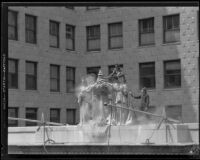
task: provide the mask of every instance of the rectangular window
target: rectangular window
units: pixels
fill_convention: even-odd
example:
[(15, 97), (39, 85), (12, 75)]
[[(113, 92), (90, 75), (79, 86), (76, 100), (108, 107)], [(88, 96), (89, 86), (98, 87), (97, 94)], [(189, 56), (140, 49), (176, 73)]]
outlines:
[(140, 81), (140, 89), (144, 87), (151, 89), (155, 88), (155, 63), (153, 62), (150, 62), (146, 63), (140, 63), (139, 65)]
[(50, 111), (50, 122), (53, 122), (60, 123), (60, 109), (55, 108), (51, 108)]
[[(37, 120), (37, 108), (26, 108), (26, 119)], [(30, 122), (26, 121), (26, 126), (37, 126), (37, 123), (35, 122)]]
[(96, 67), (87, 67), (87, 74), (90, 75), (94, 76), (95, 77), (95, 81), (98, 75), (99, 71), (101, 68), (102, 67), (98, 66)]
[(49, 31), (50, 35), (50, 47), (59, 48), (59, 23), (54, 21), (50, 21)]
[(100, 7), (94, 6), (89, 6), (91, 7), (86, 7), (87, 10), (96, 10), (100, 9)]
[(36, 90), (37, 88), (37, 63), (35, 62), (26, 61), (26, 90)]
[(75, 125), (76, 119), (76, 109), (67, 109), (66, 112), (67, 112), (66, 119), (67, 117), (67, 122), (66, 123), (71, 125)]
[(8, 13), (8, 39), (15, 40), (19, 39), (18, 38), (18, 32), (17, 17), (17, 12), (9, 10)]
[[(112, 65), (108, 66), (108, 73), (111, 74), (112, 73), (114, 68), (115, 68), (115, 65)], [(123, 64), (119, 64), (118, 66), (119, 66), (122, 71), (123, 68)]]
[(8, 64), (9, 65), (8, 70), (8, 87), (11, 88), (18, 88), (18, 60), (13, 59), (9, 59)]
[(36, 43), (36, 16), (29, 15), (25, 15), (25, 24), (26, 42), (31, 43)]
[(50, 65), (50, 91), (57, 92), (61, 91), (60, 90), (60, 67), (57, 65)]
[(67, 93), (74, 92), (75, 86), (75, 68), (73, 67), (66, 67), (66, 91)]
[(75, 50), (75, 26), (70, 25), (66, 25), (66, 49), (69, 50)]
[[(18, 108), (16, 107), (9, 107), (8, 110), (8, 117), (17, 118), (18, 118)], [(16, 120), (8, 120), (8, 127), (14, 127), (18, 126), (18, 121)]]
[(139, 20), (139, 45), (150, 45), (154, 44), (154, 18), (147, 18), (149, 19), (145, 19)]
[(100, 49), (100, 25), (97, 25), (93, 26), (88, 26), (87, 29), (87, 50), (90, 51), (99, 51)]
[(174, 88), (181, 87), (181, 64), (180, 60), (173, 60), (171, 61), (165, 61), (164, 64), (164, 87), (167, 88)]
[(180, 21), (179, 14), (175, 15), (165, 16), (163, 18), (164, 34), (164, 43), (177, 42), (181, 41), (180, 40)]
[(166, 106), (165, 109), (166, 117), (168, 117), (179, 121), (182, 122), (182, 106), (180, 105), (168, 105), (170, 106)]
[(109, 38), (108, 36), (109, 42), (109, 49), (122, 48), (123, 48), (123, 33), (122, 26), (122, 22), (118, 23), (116, 23), (108, 24), (108, 30)]

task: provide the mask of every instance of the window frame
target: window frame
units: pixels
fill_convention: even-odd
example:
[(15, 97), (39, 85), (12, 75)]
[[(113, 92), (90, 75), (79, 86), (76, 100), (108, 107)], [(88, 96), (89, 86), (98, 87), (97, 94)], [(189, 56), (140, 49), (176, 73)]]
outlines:
[[(75, 67), (67, 66), (66, 67), (66, 93), (74, 93), (69, 91), (67, 86), (68, 84), (68, 82), (73, 82), (73, 89), (75, 89), (75, 84), (76, 72), (76, 68)], [(67, 69), (72, 69), (73, 73), (73, 79), (71, 80), (72, 79), (68, 79), (67, 73)]]
[[(50, 92), (60, 92), (60, 65), (52, 64), (50, 64)], [(51, 67), (57, 67), (57, 72), (58, 70), (57, 74), (57, 78), (52, 78), (51, 75)], [(56, 80), (57, 82), (57, 90), (52, 89), (51, 86), (51, 80)]]
[[(60, 113), (61, 109), (59, 108), (50, 108), (50, 122), (60, 123), (61, 117), (60, 118)], [(57, 116), (58, 121), (53, 121), (52, 118), (51, 114), (52, 116), (51, 112), (52, 110), (57, 111), (58, 111), (58, 118)]]
[(98, 75), (98, 71), (97, 74), (93, 72), (89, 72), (90, 69), (95, 69), (93, 70), (98, 69), (100, 70), (101, 68), (101, 66), (93, 66), (91, 67), (86, 67), (86, 74), (88, 75), (92, 75), (92, 74), (96, 76), (97, 79)]
[[(37, 16), (32, 15), (28, 14), (25, 14), (25, 39), (26, 43), (37, 44)], [(33, 30), (29, 28), (27, 28), (27, 18), (33, 18), (34, 24), (34, 29)], [(33, 41), (29, 41), (31, 40), (27, 38), (27, 32), (32, 32), (34, 36), (34, 40)]]
[[(156, 89), (156, 67), (155, 69), (156, 63), (154, 62), (142, 62), (140, 63), (139, 64), (139, 88), (142, 89), (144, 87), (150, 90)], [(153, 64), (154, 66), (154, 75), (149, 76), (151, 75), (146, 76), (145, 74), (145, 76), (141, 76), (141, 66), (144, 65), (150, 65), (148, 64)], [(143, 78), (147, 78), (145, 77), (152, 78), (153, 77), (154, 78), (154, 82), (153, 87), (142, 86), (141, 83), (141, 79)]]
[[(163, 66), (164, 72), (163, 70), (164, 76), (164, 89), (167, 89), (180, 88), (182, 87), (182, 79), (181, 75), (182, 77), (181, 72), (181, 59), (175, 59), (171, 60), (167, 60), (163, 61)], [(170, 76), (177, 75), (177, 74), (172, 74), (170, 74), (166, 75), (166, 63), (170, 63), (171, 62), (179, 62), (180, 66), (180, 74), (178, 74), (179, 75), (180, 77), (180, 86), (176, 86), (168, 87), (166, 85), (166, 76)]]
[[(66, 47), (66, 50), (73, 51), (75, 51), (75, 25), (66, 24), (65, 27), (65, 33), (66, 31), (65, 35), (66, 41), (68, 39), (72, 40), (73, 44), (73, 45), (72, 49)], [(72, 29), (72, 37), (68, 37), (67, 34), (67, 27), (71, 27)]]
[[(116, 49), (122, 49), (123, 47), (123, 26), (123, 22), (115, 22), (113, 23), (108, 23), (108, 48), (109, 50)], [(113, 34), (111, 37), (110, 33), (111, 35), (111, 26), (114, 25), (118, 25), (116, 24), (121, 24), (121, 30), (122, 30), (121, 34), (115, 35), (113, 36)], [(121, 43), (122, 46), (120, 47), (111, 47), (111, 40), (113, 37), (116, 38), (117, 37), (121, 37), (122, 39), (122, 45)]]
[[(25, 75), (26, 79), (26, 90), (37, 90), (37, 77), (38, 79), (37, 74), (37, 64), (39, 63), (32, 61), (27, 61), (26, 60), (25, 65), (28, 63), (30, 63), (34, 64), (34, 75), (29, 75), (27, 73), (27, 66), (26, 69)], [(31, 78), (34, 78), (35, 84), (35, 88), (33, 89), (34, 88), (30, 88), (32, 89), (28, 88), (27, 77), (28, 76), (30, 77), (31, 76)]]
[[(14, 28), (16, 37), (14, 38), (9, 37), (9, 34), (8, 35), (8, 40), (16, 40), (17, 42), (18, 38), (18, 11), (10, 10), (10, 9), (7, 11), (10, 12), (15, 15), (15, 22), (16, 26), (15, 24), (14, 26), (9, 24), (9, 20), (8, 23), (8, 28), (10, 27)], [(8, 30), (8, 32), (9, 32), (9, 28)], [(8, 14), (9, 17), (9, 13)]]
[[(51, 45), (50, 40), (49, 42), (49, 46), (53, 48), (59, 48), (60, 46), (60, 39), (59, 41), (60, 37), (59, 35), (60, 33), (60, 22), (52, 20), (49, 20), (49, 36), (55, 36), (57, 39), (57, 46), (55, 46)], [(56, 35), (52, 34), (51, 31), (51, 23), (52, 23), (56, 24), (58, 29)]]
[[(181, 37), (179, 39), (179, 41), (174, 41), (166, 42), (165, 38), (166, 36), (165, 35), (166, 31), (179, 31), (179, 36), (182, 36), (180, 34), (180, 13), (175, 13), (177, 14), (172, 14), (163, 16), (163, 44), (174, 43), (180, 42), (182, 40), (180, 39)], [(173, 19), (172, 22), (172, 29), (166, 29), (166, 19), (170, 17), (172, 17), (172, 20), (174, 16), (178, 16), (179, 20), (179, 24), (178, 28), (173, 28)]]
[[(113, 65), (108, 65), (108, 74), (111, 74), (112, 72), (111, 68), (115, 69), (113, 68), (115, 68), (115, 64)], [(119, 69), (124, 69), (124, 65), (122, 64), (116, 64), (121, 68)]]
[[(154, 45), (155, 43), (155, 22), (154, 17), (150, 17), (148, 18), (140, 19), (138, 20), (139, 24), (139, 46), (143, 46)], [(149, 33), (153, 33), (154, 35), (154, 42), (153, 43), (145, 44), (141, 44), (141, 35), (144, 34), (148, 34)], [(145, 21), (149, 21), (147, 20), (153, 20), (153, 27), (152, 31), (143, 32), (145, 31), (142, 32), (141, 29), (142, 31), (141, 26), (142, 26), (141, 23)]]
[[(101, 49), (101, 31), (100, 24), (97, 25), (87, 26), (86, 25), (86, 30), (87, 44), (87, 50), (88, 52), (93, 51), (100, 51)], [(99, 35), (98, 35), (95, 37), (89, 37), (89, 29), (93, 28), (91, 27), (98, 27), (99, 29)], [(100, 48), (94, 49), (89, 49), (89, 41), (93, 41), (91, 40), (99, 40), (99, 44), (100, 42), (99, 47)]]
[[(31, 119), (27, 117), (27, 110), (31, 109), (30, 110), (32, 109), (33, 110), (35, 111), (35, 117), (37, 118), (33, 119), (30, 120), (37, 120), (38, 116), (38, 108), (34, 107), (26, 107), (25, 110), (25, 115), (26, 119)], [(37, 126), (37, 122), (25, 122), (25, 126), (33, 126)], [(31, 124), (32, 125), (30, 125), (30, 124)]]
[(18, 89), (19, 87), (18, 80), (19, 82), (18, 78), (19, 79), (18, 73), (18, 69), (19, 61), (18, 59), (9, 58), (8, 60), (8, 64), (9, 66), (9, 61), (14, 61), (15, 65), (15, 68), (16, 72), (14, 73), (9, 73), (9, 68), (8, 71), (8, 79), (10, 74), (13, 76), (13, 75), (16, 76), (16, 82), (17, 80), (16, 85), (17, 86), (13, 86), (12, 83), (10, 87), (9, 83), (9, 79), (8, 82), (8, 88), (11, 89)]
[[(8, 120), (8, 127), (17, 127), (19, 125), (17, 120)], [(9, 114), (9, 109), (14, 109), (15, 110), (15, 114), (16, 116), (12, 118), (18, 118), (19, 116), (19, 107), (8, 107), (8, 112)], [(9, 122), (14, 122), (16, 123), (9, 124)]]

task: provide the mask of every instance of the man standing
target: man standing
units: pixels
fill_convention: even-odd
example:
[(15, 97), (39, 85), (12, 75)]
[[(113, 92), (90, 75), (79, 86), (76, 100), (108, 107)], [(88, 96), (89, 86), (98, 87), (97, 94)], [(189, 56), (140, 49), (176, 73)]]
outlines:
[(147, 89), (144, 87), (141, 91), (141, 95), (139, 96), (132, 96), (136, 99), (141, 99), (141, 103), (140, 108), (141, 111), (147, 111), (147, 110), (149, 106), (149, 95), (147, 93)]

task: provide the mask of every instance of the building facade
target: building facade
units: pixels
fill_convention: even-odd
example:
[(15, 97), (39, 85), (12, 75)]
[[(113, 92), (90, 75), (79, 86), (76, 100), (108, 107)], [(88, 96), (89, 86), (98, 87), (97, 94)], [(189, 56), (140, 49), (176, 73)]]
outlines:
[[(96, 74), (100, 68), (104, 75), (108, 75), (115, 64), (120, 64), (127, 80), (128, 88), (136, 94), (139, 94), (142, 87), (146, 87), (150, 96), (150, 106), (149, 111), (160, 114), (165, 111), (166, 116), (179, 120), (184, 123), (199, 122), (199, 108), (199, 23), (198, 19), (199, 11), (198, 7), (76, 7), (72, 8), (64, 7), (10, 7), (8, 16), (9, 58), (9, 71), (8, 75), (9, 87), (8, 113), (10, 117), (16, 117), (40, 120), (43, 112), (45, 120), (55, 122), (71, 124), (77, 124), (79, 121), (79, 108), (74, 88), (79, 85), (81, 81), (81, 77), (92, 73)], [(9, 121), (10, 126), (36, 125), (32, 123), (26, 123), (22, 121)], [(135, 100), (133, 105), (138, 106), (139, 102)]]

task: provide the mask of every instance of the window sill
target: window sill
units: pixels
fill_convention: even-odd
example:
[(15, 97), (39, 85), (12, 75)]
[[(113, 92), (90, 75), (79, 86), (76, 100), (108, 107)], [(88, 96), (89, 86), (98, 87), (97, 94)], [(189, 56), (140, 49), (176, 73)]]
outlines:
[(150, 45), (142, 45), (138, 46), (138, 48), (142, 48), (155, 47), (157, 45), (153, 44), (148, 44)]
[(75, 50), (65, 49), (65, 51), (72, 53), (77, 53)]
[(30, 92), (35, 93), (39, 93), (39, 91), (37, 90), (26, 90), (25, 88), (25, 92), (29, 92), (32, 93)]
[(173, 45), (181, 45), (181, 42), (170, 42), (166, 43), (163, 43), (162, 46)]
[(123, 50), (123, 46), (122, 48), (109, 48), (108, 51), (119, 51)]
[(100, 50), (95, 50), (91, 51), (86, 51), (86, 54), (99, 53), (102, 51)]
[(182, 88), (181, 87), (177, 88), (179, 87), (175, 88), (163, 88), (163, 91), (173, 91), (182, 90)]

